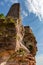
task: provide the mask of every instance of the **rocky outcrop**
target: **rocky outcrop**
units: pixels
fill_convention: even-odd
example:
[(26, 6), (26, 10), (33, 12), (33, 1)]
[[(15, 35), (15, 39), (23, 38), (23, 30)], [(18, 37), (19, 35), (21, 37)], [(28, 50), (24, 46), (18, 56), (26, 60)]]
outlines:
[(29, 49), (31, 54), (34, 56), (36, 55), (37, 49), (37, 42), (35, 37), (32, 31), (29, 26), (24, 26), (25, 31), (24, 31), (23, 44)]
[[(0, 63), (2, 65), (3, 64), (4, 65), (5, 64), (5, 65), (36, 65), (36, 62), (34, 57), (31, 54), (28, 54), (25, 50), (22, 49), (15, 52), (14, 51), (8, 51), (7, 52), (6, 51), (3, 53), (3, 56), (2, 59), (0, 60)], [(2, 61), (1, 61), (2, 60)]]
[(22, 40), (24, 35), (23, 30), (24, 32), (24, 28), (22, 24), (21, 23), (20, 19), (16, 19), (9, 17), (11, 18), (8, 17), (4, 19), (0, 19), (1, 20), (0, 23), (0, 50), (1, 48), (0, 52), (3, 50), (15, 50), (16, 51), (20, 49), (18, 48), (23, 48), (28, 52), (30, 51), (22, 44)]
[[(2, 49), (3, 50), (6, 50), (15, 49), (16, 41), (16, 29), (15, 24), (12, 23), (10, 18), (5, 18), (7, 19), (0, 19), (0, 53)], [(9, 23), (9, 21), (10, 21), (10, 22)], [(14, 42), (15, 42), (15, 43), (14, 44)]]
[(36, 42), (37, 44), (36, 39), (32, 31), (29, 26), (23, 26), (20, 18), (20, 5), (21, 4), (17, 3), (13, 5), (12, 6), (9, 11), (7, 15), (3, 20), (1, 17), (0, 22), (0, 65), (36, 65), (35, 54), (36, 56), (37, 46)]
[(20, 4), (18, 3), (16, 3), (12, 5), (7, 15), (6, 14), (6, 18), (8, 16), (10, 16), (14, 18), (19, 19), (20, 17)]

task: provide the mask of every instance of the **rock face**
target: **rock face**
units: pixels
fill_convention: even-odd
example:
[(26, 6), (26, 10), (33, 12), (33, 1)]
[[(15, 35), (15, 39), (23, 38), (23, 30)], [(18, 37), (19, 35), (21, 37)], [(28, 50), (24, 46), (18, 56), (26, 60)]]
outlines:
[(29, 49), (31, 54), (34, 56), (36, 55), (37, 49), (37, 42), (35, 37), (32, 31), (29, 26), (24, 26), (25, 31), (24, 32), (23, 42), (25, 42), (23, 44)]
[(35, 57), (37, 49), (37, 47), (36, 42), (37, 44), (36, 39), (32, 31), (29, 26), (23, 26), (20, 18), (20, 5), (21, 4), (17, 3), (13, 5), (12, 5), (5, 19), (0, 19), (0, 65), (36, 65)]
[(14, 18), (19, 19), (20, 15), (20, 4), (18, 3), (16, 3), (12, 5), (7, 15), (5, 16), (10, 16)]
[[(15, 49), (16, 41), (16, 36), (17, 32), (16, 34), (16, 28), (15, 24), (11, 23), (11, 22), (10, 18), (5, 18), (7, 19), (0, 19), (0, 53), (2, 49), (3, 50), (8, 50)], [(14, 35), (15, 38), (13, 38)], [(10, 20), (10, 24), (9, 22)], [(8, 22), (7, 23), (7, 21), (8, 21)], [(14, 42), (15, 42), (15, 43), (14, 44)]]
[(7, 51), (3, 52), (3, 56), (4, 57), (0, 58), (0, 64), (3, 65), (1, 64), (5, 65), (3, 64), (8, 65), (36, 65), (36, 63), (35, 59), (32, 55), (27, 53), (26, 51), (22, 49), (23, 50), (19, 50), (15, 52), (13, 51)]

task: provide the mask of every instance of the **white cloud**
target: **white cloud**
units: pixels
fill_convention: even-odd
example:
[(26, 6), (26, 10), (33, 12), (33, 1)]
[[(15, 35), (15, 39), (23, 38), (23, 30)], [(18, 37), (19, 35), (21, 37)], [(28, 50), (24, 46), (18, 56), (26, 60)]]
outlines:
[(43, 55), (41, 54), (42, 55), (38, 55), (36, 58), (36, 65), (43, 65)]
[(24, 16), (28, 16), (28, 13), (24, 11), (22, 12)]
[(33, 13), (37, 15), (35, 16), (38, 16), (40, 20), (43, 20), (43, 0), (26, 0), (25, 3), (27, 8), (30, 13), (32, 12)]
[[(26, 16), (27, 18), (28, 14), (27, 12), (23, 10), (21, 14), (22, 21)], [(22, 11), (22, 8), (21, 9)]]

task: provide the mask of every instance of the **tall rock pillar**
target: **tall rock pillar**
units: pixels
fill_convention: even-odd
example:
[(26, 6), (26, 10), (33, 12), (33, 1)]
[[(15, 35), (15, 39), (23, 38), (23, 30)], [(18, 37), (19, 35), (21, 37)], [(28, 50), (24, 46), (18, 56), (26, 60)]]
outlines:
[(20, 17), (20, 3), (16, 3), (12, 5), (7, 15), (6, 14), (6, 18), (8, 16), (10, 16), (14, 18), (19, 19)]

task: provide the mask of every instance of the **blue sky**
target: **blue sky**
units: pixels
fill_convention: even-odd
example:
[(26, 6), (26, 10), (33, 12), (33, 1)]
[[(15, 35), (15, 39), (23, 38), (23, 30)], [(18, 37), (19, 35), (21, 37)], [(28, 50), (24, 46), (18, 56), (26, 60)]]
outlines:
[(21, 6), (21, 16), (23, 25), (27, 25), (30, 26), (35, 36), (37, 41), (38, 51), (36, 57), (37, 65), (43, 65), (43, 61), (42, 63), (43, 59), (43, 0), (38, 1), (40, 0), (0, 0), (0, 13), (4, 13), (2, 14), (6, 15), (10, 8), (13, 3), (15, 3), (19, 2)]

